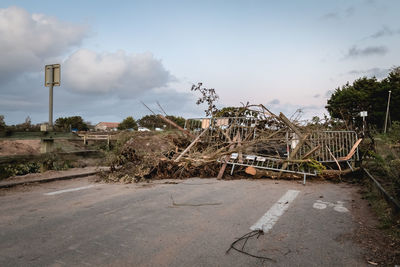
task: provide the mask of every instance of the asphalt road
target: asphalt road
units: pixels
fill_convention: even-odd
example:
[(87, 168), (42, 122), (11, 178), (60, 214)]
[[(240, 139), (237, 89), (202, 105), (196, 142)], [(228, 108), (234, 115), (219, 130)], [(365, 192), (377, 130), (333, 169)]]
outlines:
[[(357, 225), (353, 217), (360, 199), (356, 187), (345, 184), (335, 184), (324, 182), (311, 182), (304, 186), (295, 181), (249, 180), (218, 181), (213, 179), (166, 180), (148, 184), (92, 184), (90, 177), (0, 191), (0, 266), (367, 266), (360, 247), (352, 241), (351, 236)], [(251, 227), (267, 212), (266, 219), (273, 226), (268, 232), (258, 238), (252, 238), (247, 241), (244, 251), (273, 259), (273, 261), (254, 258), (232, 250), (226, 253), (231, 243), (241, 236), (249, 232)], [(293, 200), (281, 204), (278, 200), (289, 191), (297, 193)], [(278, 210), (282, 205), (286, 205), (286, 210)]]

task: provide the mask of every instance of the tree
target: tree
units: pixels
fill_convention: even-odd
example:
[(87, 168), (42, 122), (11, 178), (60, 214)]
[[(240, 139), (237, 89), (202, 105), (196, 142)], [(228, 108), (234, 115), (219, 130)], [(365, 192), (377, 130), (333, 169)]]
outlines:
[(216, 93), (215, 89), (213, 88), (206, 88), (202, 87), (202, 83), (200, 81), (197, 86), (192, 84), (191, 91), (198, 91), (201, 93), (201, 97), (199, 97), (196, 103), (198, 105), (202, 104), (202, 103), (206, 102), (208, 106), (206, 110), (204, 110), (206, 114), (206, 116), (211, 116), (217, 112), (218, 110), (215, 104), (218, 101), (219, 97)]
[(2, 115), (0, 115), (0, 131), (1, 131), (5, 130), (6, 126), (6, 124), (4, 120), (4, 116)]
[(248, 117), (248, 116), (252, 117), (256, 117), (258, 115), (250, 110), (249, 110), (244, 107), (225, 107), (219, 110), (214, 113), (214, 117)]
[(348, 83), (340, 88), (337, 88), (328, 101), (326, 107), (332, 118), (342, 119), (347, 122), (348, 125), (353, 125), (354, 121), (357, 125), (361, 125), (362, 120), (359, 114), (362, 111), (368, 111), (368, 116), (367, 121), (378, 128), (382, 128), (384, 123), (388, 95), (388, 91), (391, 90), (390, 119), (400, 121), (400, 70), (398, 67), (393, 69), (385, 79), (378, 81), (375, 77), (371, 78), (364, 77), (356, 80), (351, 84)]
[(129, 116), (126, 118), (119, 124), (118, 129), (118, 130), (122, 130), (131, 129), (137, 130), (138, 127), (136, 122), (133, 118), (132, 116)]
[(162, 119), (155, 115), (147, 115), (138, 120), (138, 122), (140, 126), (145, 127), (150, 129), (161, 128), (167, 123), (162, 120)]
[(30, 116), (27, 116), (24, 123), (23, 123), (19, 125), (21, 129), (21, 130), (25, 131), (29, 131), (32, 127), (31, 119)]
[(183, 117), (177, 116), (170, 115), (166, 116), (166, 118), (172, 121), (178, 125), (179, 126), (183, 128), (185, 125), (185, 121), (186, 121)]
[(61, 117), (56, 120), (54, 125), (58, 130), (69, 131), (71, 127), (71, 129), (76, 129), (80, 131), (84, 131), (88, 130), (88, 126), (84, 121), (81, 116), (73, 116), (71, 117)]

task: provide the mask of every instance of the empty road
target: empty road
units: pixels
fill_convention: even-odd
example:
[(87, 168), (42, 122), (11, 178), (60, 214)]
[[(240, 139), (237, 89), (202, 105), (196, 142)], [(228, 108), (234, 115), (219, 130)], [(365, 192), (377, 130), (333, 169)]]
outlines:
[[(325, 182), (309, 182), (304, 186), (296, 181), (248, 180), (219, 181), (214, 179), (165, 180), (139, 184), (105, 184), (91, 182), (93, 177), (22, 187), (0, 191), (0, 266), (366, 266), (362, 249), (350, 238), (358, 225), (353, 216), (364, 204), (357, 192), (358, 188), (344, 183), (336, 184)], [(266, 234), (248, 240), (244, 248), (246, 252), (272, 259), (258, 259), (233, 250), (225, 253), (233, 241), (254, 229), (258, 226), (264, 227)], [(242, 248), (243, 242), (236, 247)]]

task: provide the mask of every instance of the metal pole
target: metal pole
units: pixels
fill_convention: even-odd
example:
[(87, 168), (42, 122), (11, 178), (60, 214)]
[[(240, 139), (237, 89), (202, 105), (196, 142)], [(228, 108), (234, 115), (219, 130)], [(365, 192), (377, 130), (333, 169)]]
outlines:
[(52, 129), (53, 127), (53, 85), (50, 85), (49, 90), (49, 128)]
[(385, 120), (384, 131), (385, 135), (387, 131), (387, 123), (389, 111), (390, 100), (391, 94), (391, 90), (389, 90), (388, 100), (387, 105), (386, 115)]
[(53, 75), (54, 69), (52, 68), (51, 67), (48, 73), (49, 92), (49, 130), (52, 130), (53, 128), (53, 87), (54, 79)]
[(363, 116), (363, 135), (365, 135), (365, 116)]

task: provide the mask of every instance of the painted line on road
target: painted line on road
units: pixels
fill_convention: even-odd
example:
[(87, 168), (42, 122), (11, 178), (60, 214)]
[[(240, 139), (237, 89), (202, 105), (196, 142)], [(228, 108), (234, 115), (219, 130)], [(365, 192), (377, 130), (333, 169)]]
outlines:
[(265, 233), (272, 229), (272, 228), (278, 220), (280, 216), (284, 214), (284, 213), (289, 207), (289, 206), (294, 200), (300, 192), (301, 191), (295, 190), (288, 190), (258, 221), (252, 226), (250, 228), (252, 231), (257, 230), (261, 230)]
[(86, 189), (91, 188), (99, 185), (89, 185), (87, 186), (86, 186), (74, 188), (62, 190), (46, 193), (43, 194), (46, 195), (55, 195), (64, 193), (69, 192), (77, 191)]

